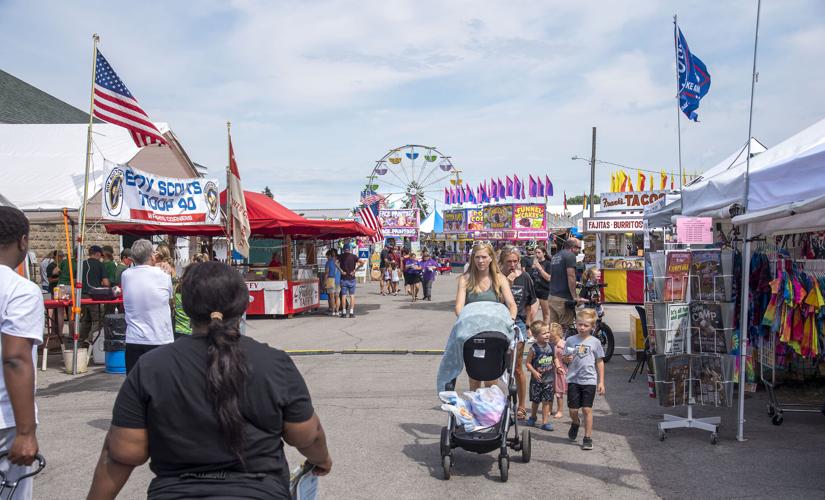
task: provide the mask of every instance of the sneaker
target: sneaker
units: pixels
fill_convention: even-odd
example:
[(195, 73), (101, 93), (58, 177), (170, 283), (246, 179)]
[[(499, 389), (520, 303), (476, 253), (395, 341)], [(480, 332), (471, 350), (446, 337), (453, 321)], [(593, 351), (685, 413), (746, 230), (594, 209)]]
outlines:
[(579, 426), (578, 424), (571, 424), (570, 431), (569, 429), (568, 436), (570, 440), (571, 441), (575, 441), (577, 437)]
[(346, 314), (342, 312), (341, 314), (340, 312), (340, 317), (343, 318), (347, 318), (347, 315)]
[(355, 316), (353, 312), (350, 312), (348, 316), (350, 318), (354, 318)]
[(537, 419), (536, 417), (531, 417), (526, 420), (526, 425), (529, 426), (535, 426)]
[(542, 430), (547, 431), (553, 431), (554, 429), (552, 424), (548, 422), (548, 423), (543, 424), (541, 427)]
[(587, 437), (585, 436), (582, 443), (581, 448), (583, 450), (592, 450), (593, 448), (593, 444), (592, 439), (591, 437)]

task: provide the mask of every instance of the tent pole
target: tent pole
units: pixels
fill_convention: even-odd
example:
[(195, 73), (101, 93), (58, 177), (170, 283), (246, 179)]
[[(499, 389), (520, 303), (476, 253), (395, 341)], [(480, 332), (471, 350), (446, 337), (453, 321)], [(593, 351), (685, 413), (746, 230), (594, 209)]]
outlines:
[[(743, 254), (740, 323), (740, 353), (739, 410), (739, 419), (737, 433), (737, 441), (744, 441), (744, 404), (744, 393), (746, 378), (746, 367), (749, 323), (748, 319), (750, 289), (749, 284), (752, 230), (752, 224), (748, 223), (746, 227)], [(743, 204), (745, 213), (747, 213), (749, 192), (749, 170), (751, 155), (751, 148), (753, 105), (757, 74), (756, 70), (759, 24), (761, 9), (761, 0), (758, 0), (754, 48), (752, 78), (748, 132), (744, 197)]]
[(739, 378), (738, 411), (737, 441), (744, 441), (744, 424), (745, 388), (747, 380), (746, 367), (747, 359), (749, 320), (748, 316), (749, 310), (749, 306), (750, 286), (749, 281), (751, 252), (752, 224), (746, 224), (743, 253), (742, 276), (742, 283), (740, 287), (740, 304), (741, 306), (739, 318)]
[[(88, 189), (91, 160), (93, 152), (92, 147), (92, 133), (94, 110), (94, 90), (96, 75), (97, 48), (99, 41), (99, 36), (95, 33), (93, 37), (93, 65), (90, 102), (89, 122), (88, 126), (83, 195), (82, 203), (80, 209), (80, 226), (76, 252), (77, 266), (76, 281), (71, 285), (76, 288), (82, 288), (82, 270), (83, 264), (82, 260), (86, 225), (86, 214), (88, 199)], [(73, 338), (72, 375), (77, 375), (78, 362), (78, 347), (81, 311), (80, 300), (76, 299), (73, 303), (72, 311), (74, 315), (75, 328)]]

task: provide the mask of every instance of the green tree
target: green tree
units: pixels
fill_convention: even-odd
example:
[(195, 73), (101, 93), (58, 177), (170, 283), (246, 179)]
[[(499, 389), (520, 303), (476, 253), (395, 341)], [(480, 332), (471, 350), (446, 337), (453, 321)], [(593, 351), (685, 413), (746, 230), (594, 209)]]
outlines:
[(264, 195), (271, 199), (275, 199), (274, 198), (273, 194), (268, 186), (266, 186), (262, 192)]
[[(585, 197), (584, 195), (576, 195), (578, 196), (568, 197), (566, 202), (570, 205), (582, 205)], [(590, 198), (590, 202), (596, 205), (600, 205), (600, 196), (595, 194)]]

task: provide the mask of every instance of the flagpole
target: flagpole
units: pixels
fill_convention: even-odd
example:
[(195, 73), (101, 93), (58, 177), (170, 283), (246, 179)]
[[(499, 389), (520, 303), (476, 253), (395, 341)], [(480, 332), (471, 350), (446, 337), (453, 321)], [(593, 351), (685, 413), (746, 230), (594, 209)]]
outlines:
[(676, 86), (677, 92), (676, 96), (677, 106), (677, 125), (678, 147), (678, 158), (680, 187), (680, 191), (682, 187), (682, 161), (681, 138), (681, 127), (680, 122), (681, 118), (680, 93), (681, 90), (679, 82), (679, 67), (678, 44), (678, 30), (677, 15), (674, 15), (674, 45), (676, 60)]
[(232, 262), (232, 225), (231, 196), (230, 181), (232, 156), (231, 139), (231, 122), (227, 120), (226, 124), (227, 128), (228, 148), (228, 161), (226, 169), (226, 211), (227, 225), (226, 229), (227, 239), (227, 264), (231, 266)]
[[(745, 441), (744, 434), (744, 391), (747, 380), (746, 368), (748, 343), (749, 282), (743, 279), (743, 292), (740, 299), (741, 303), (739, 335), (739, 381), (737, 441)], [(752, 121), (754, 96), (757, 77), (756, 69), (759, 26), (761, 7), (761, 0), (758, 0), (755, 38), (754, 46), (748, 133), (746, 164), (744, 197), (743, 204), (745, 213), (748, 208), (749, 186), (749, 170), (751, 154)], [(746, 226), (743, 253), (743, 267), (742, 276), (746, 277), (750, 275), (751, 243), (753, 227), (749, 222)]]
[[(82, 290), (82, 258), (85, 235), (86, 213), (88, 198), (88, 189), (91, 160), (93, 152), (92, 147), (92, 133), (94, 109), (94, 90), (96, 75), (97, 47), (99, 42), (99, 34), (93, 33), (93, 65), (90, 98), (90, 106), (85, 166), (83, 198), (80, 210), (80, 223), (76, 254), (77, 263), (76, 267), (77, 271), (75, 282), (71, 285)], [(72, 304), (75, 326), (73, 340), (72, 373), (77, 376), (77, 359), (80, 324), (81, 309), (79, 305), (80, 301), (76, 290), (74, 303)]]

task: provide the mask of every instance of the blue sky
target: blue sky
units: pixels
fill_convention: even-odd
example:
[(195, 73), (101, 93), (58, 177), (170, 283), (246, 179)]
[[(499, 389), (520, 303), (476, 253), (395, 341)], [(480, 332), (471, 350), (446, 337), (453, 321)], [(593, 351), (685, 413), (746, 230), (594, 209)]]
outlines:
[[(267, 184), (282, 203), (293, 208), (354, 206), (366, 176), (388, 149), (410, 143), (432, 145), (450, 156), (472, 184), (490, 176), (548, 174), (555, 184), (557, 204), (563, 191), (580, 195), (589, 185), (589, 165), (569, 158), (574, 155), (590, 156), (591, 126), (598, 126), (598, 159), (651, 170), (677, 169), (675, 87), (672, 16), (676, 12), (692, 52), (702, 58), (712, 75), (712, 87), (699, 109), (699, 124), (682, 120), (683, 163), (689, 172), (707, 169), (746, 143), (756, 0), (683, 2), (635, 0), (608, 2), (379, 1), (79, 2), (0, 0), (0, 58), (2, 69), (84, 110), (88, 109), (92, 32), (101, 33), (101, 50), (153, 120), (168, 122), (195, 160), (221, 176), (227, 158), (225, 121), (232, 120), (235, 150), (246, 189), (261, 190)], [(825, 116), (825, 100), (820, 96), (825, 78), (825, 3), (818, 0), (763, 1), (753, 134), (769, 147)], [(597, 167), (597, 192), (609, 186), (610, 167)]]

